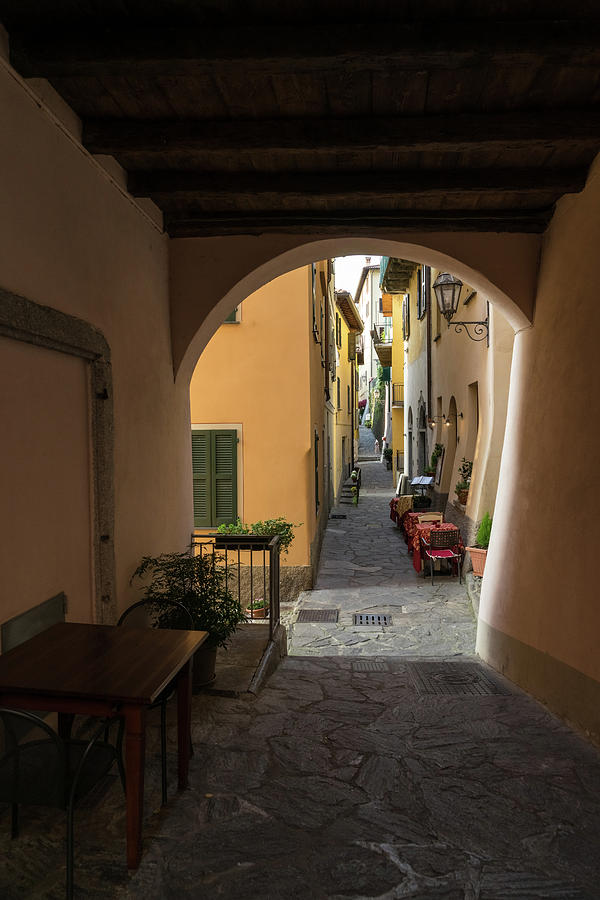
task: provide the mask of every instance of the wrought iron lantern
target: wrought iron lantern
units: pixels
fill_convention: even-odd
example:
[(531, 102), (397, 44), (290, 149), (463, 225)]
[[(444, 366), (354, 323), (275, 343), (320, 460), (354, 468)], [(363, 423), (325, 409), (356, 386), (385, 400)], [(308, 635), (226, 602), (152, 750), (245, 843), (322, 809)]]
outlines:
[[(471, 340), (480, 341), (486, 338), (489, 347), (489, 312), (484, 321), (473, 321), (451, 322), (457, 310), (463, 285), (462, 281), (449, 273), (440, 273), (434, 282), (433, 286), (440, 312), (448, 322), (448, 326), (453, 325), (458, 334), (464, 329)], [(468, 325), (473, 327), (473, 336), (470, 332)]]

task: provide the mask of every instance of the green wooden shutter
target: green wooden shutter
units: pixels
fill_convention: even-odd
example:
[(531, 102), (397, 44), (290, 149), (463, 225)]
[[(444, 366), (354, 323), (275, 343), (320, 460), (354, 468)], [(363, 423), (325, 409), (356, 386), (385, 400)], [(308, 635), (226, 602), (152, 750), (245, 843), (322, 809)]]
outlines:
[(192, 437), (193, 498), (194, 516), (194, 527), (207, 527), (211, 526), (211, 435), (211, 431), (192, 430)]
[(217, 526), (224, 523), (234, 523), (237, 517), (237, 432), (234, 430), (212, 431), (212, 452), (213, 496), (213, 525)]

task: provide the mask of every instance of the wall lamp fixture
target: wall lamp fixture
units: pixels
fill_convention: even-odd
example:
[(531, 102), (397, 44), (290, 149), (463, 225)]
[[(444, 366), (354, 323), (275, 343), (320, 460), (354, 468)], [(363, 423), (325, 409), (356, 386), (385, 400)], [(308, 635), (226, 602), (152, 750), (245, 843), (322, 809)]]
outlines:
[[(470, 321), (452, 322), (453, 317), (456, 313), (460, 298), (460, 293), (464, 283), (450, 273), (440, 273), (434, 282), (433, 286), (440, 312), (448, 322), (448, 326), (453, 325), (457, 334), (464, 330), (472, 341), (480, 341), (487, 338), (487, 346), (489, 346), (489, 302), (487, 306), (487, 314), (484, 321)], [(473, 336), (469, 330), (469, 326), (473, 326)]]
[[(443, 423), (446, 427), (450, 427), (451, 423), (451, 419), (455, 419), (456, 417), (452, 414), (447, 414), (449, 415), (444, 417), (444, 423)], [(458, 414), (458, 418), (463, 419), (463, 413), (461, 412), (459, 413)]]

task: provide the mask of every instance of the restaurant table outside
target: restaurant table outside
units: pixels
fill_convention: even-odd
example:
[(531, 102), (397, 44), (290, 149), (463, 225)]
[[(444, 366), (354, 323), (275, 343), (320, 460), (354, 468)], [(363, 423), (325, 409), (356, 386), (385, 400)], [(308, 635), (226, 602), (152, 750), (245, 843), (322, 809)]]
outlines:
[[(456, 525), (450, 522), (436, 524), (428, 521), (428, 523), (416, 524), (413, 535), (409, 544), (409, 552), (412, 552), (413, 566), (416, 572), (420, 573), (423, 562), (422, 557), (422, 550), (421, 539), (423, 538), (429, 542), (429, 535), (433, 528), (444, 530), (453, 530), (458, 529)], [(465, 550), (459, 530), (459, 542), (457, 546), (462, 554)]]
[(418, 511), (410, 511), (403, 514), (400, 524), (404, 532), (406, 542), (409, 548), (408, 552), (412, 554), (413, 552), (413, 544), (416, 532), (416, 528), (419, 523), (419, 517), (424, 515), (429, 511), (425, 510)]
[(101, 717), (123, 717), (125, 724), (125, 747), (127, 830), (127, 864), (130, 869), (138, 868), (141, 857), (141, 831), (143, 808), (146, 710), (166, 686), (177, 679), (178, 741), (178, 787), (187, 788), (190, 751), (191, 697), (191, 662), (194, 653), (207, 638), (207, 632), (144, 628), (123, 628), (90, 624), (58, 623), (0, 656), (0, 706), (59, 712), (59, 730), (63, 731), (73, 713)]

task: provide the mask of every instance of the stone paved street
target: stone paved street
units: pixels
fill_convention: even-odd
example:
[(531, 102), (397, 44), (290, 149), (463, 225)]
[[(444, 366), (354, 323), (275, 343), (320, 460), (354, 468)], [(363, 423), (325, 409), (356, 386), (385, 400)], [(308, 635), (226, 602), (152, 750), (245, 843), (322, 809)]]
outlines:
[[(76, 897), (99, 898), (263, 900), (392, 900), (399, 898), (461, 900), (594, 900), (600, 896), (600, 758), (598, 752), (523, 693), (512, 689), (501, 695), (434, 695), (421, 693), (412, 662), (381, 657), (370, 662), (389, 671), (362, 671), (367, 660), (287, 658), (256, 700), (203, 695), (195, 698), (190, 789), (181, 795), (175, 792), (174, 728), (170, 736), (170, 801), (161, 811), (156, 718), (148, 754), (143, 860), (137, 873), (126, 873), (123, 796), (117, 779), (90, 804), (86, 803), (76, 814)], [(20, 838), (11, 842), (8, 811), (0, 820), (0, 896), (5, 900), (64, 897), (64, 815), (61, 811), (24, 809)]]
[[(344, 505), (332, 511), (346, 515), (345, 519), (330, 518), (323, 542), (318, 577), (313, 591), (302, 592), (296, 604), (284, 610), (283, 618), (288, 630), (289, 653), (293, 655), (384, 655), (438, 657), (469, 656), (474, 653), (476, 624), (464, 582), (460, 586), (456, 577), (435, 576), (433, 588), (430, 579), (416, 574), (401, 532), (389, 518), (389, 501), (394, 493), (390, 472), (377, 460), (362, 460), (362, 484), (359, 506)], [(340, 610), (337, 624), (297, 623), (298, 612), (303, 608)], [(353, 614), (362, 612), (392, 615), (392, 626), (353, 626)], [(365, 430), (361, 428), (361, 448)], [(371, 449), (365, 440), (367, 452)]]

